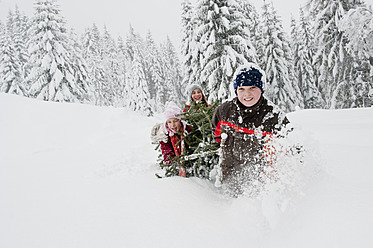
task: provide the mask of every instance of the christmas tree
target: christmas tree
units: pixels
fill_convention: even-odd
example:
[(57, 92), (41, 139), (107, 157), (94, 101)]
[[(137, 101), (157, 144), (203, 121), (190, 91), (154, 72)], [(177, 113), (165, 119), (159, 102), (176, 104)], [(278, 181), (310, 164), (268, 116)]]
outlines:
[(185, 135), (179, 142), (185, 141), (185, 148), (183, 154), (174, 158), (171, 165), (167, 165), (160, 162), (161, 168), (166, 169), (165, 176), (174, 176), (179, 174), (179, 167), (185, 167), (187, 177), (196, 177), (209, 179), (211, 170), (217, 165), (219, 160), (217, 153), (218, 146), (214, 142), (213, 132), (211, 122), (213, 114), (219, 102), (215, 102), (208, 106), (203, 103), (192, 102), (189, 108), (186, 108), (184, 113), (182, 114), (182, 118), (188, 125), (192, 127), (192, 131)]

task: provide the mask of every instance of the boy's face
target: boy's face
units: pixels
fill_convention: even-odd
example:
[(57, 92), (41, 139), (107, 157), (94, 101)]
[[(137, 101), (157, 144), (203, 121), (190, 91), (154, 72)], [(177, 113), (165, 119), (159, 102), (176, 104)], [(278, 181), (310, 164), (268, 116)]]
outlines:
[(237, 89), (237, 93), (238, 99), (243, 105), (247, 107), (251, 107), (256, 104), (259, 100), (261, 96), (262, 92), (260, 88), (253, 86), (239, 86)]
[(181, 129), (181, 125), (182, 125), (180, 120), (176, 118), (169, 118), (167, 121), (168, 128), (174, 133), (176, 133), (180, 131)]

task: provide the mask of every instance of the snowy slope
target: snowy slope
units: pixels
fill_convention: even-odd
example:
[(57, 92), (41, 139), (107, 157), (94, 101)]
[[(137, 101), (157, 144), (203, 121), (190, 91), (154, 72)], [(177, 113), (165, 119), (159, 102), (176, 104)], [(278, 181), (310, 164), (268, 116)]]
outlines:
[(61, 103), (44, 102), (0, 93), (0, 247), (12, 248), (35, 247), (41, 248), (74, 247), (84, 248), (107, 247), (344, 247), (373, 247), (373, 212), (373, 179), (372, 157), (373, 145), (373, 108), (329, 111), (325, 110), (305, 110), (289, 114), (289, 118), (296, 127), (297, 132), (308, 151), (303, 168), (295, 173), (296, 179), (289, 180), (287, 187), (270, 191), (267, 195), (257, 199), (240, 198), (233, 199), (223, 195), (209, 182), (193, 178), (187, 179), (178, 177), (158, 179), (153, 175), (159, 170), (156, 164), (157, 153), (149, 138), (150, 129), (158, 119), (120, 109)]

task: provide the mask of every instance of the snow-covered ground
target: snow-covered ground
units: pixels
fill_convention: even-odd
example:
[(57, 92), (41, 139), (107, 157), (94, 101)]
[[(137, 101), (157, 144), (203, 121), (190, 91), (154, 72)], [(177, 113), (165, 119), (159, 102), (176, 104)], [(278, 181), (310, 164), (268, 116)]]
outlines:
[(151, 126), (160, 120), (122, 109), (106, 108), (75, 104), (44, 102), (0, 93), (0, 248), (60, 248), (187, 247), (337, 247), (373, 247), (373, 155), (373, 108), (344, 110), (304, 110), (289, 114), (289, 118), (296, 128), (297, 139), (302, 141), (307, 151), (303, 164), (291, 167), (288, 180), (284, 179), (283, 184), (256, 199), (242, 197), (234, 199), (224, 195), (209, 182), (194, 178), (187, 179), (178, 177), (157, 179), (154, 174), (160, 171), (156, 164), (157, 154), (149, 138)]

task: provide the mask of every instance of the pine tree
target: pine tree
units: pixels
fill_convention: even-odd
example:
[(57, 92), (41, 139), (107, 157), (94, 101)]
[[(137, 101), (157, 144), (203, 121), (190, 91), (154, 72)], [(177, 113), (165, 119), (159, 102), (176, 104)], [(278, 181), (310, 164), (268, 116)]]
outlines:
[[(19, 80), (23, 82), (29, 70), (26, 66), (29, 57), (26, 45), (29, 39), (27, 35), (29, 27), (28, 19), (25, 15), (21, 14), (17, 6), (14, 13), (10, 11), (8, 16), (7, 25), (8, 33), (12, 41), (13, 46), (15, 51), (15, 55), (20, 64), (20, 76)], [(24, 87), (27, 91), (27, 85), (24, 85)]]
[(178, 175), (178, 167), (182, 165), (186, 170), (187, 177), (196, 177), (210, 179), (210, 173), (218, 164), (218, 146), (214, 142), (212, 126), (211, 122), (214, 111), (218, 105), (218, 101), (215, 101), (211, 106), (207, 106), (201, 102), (200, 103), (192, 102), (190, 107), (185, 110), (186, 112), (182, 114), (182, 118), (186, 123), (192, 127), (192, 131), (185, 135), (183, 139), (187, 148), (182, 155), (174, 158), (172, 165), (166, 165), (161, 162), (161, 168), (166, 170), (165, 176), (173, 176)]
[(104, 25), (104, 29), (102, 37), (101, 36), (103, 70), (105, 75), (102, 90), (103, 90), (102, 94), (104, 97), (108, 106), (116, 106), (121, 99), (121, 88), (122, 90), (120, 71), (120, 62), (118, 59), (117, 48), (114, 40), (109, 32)]
[(87, 92), (85, 98), (85, 102), (90, 103), (92, 102), (93, 96), (91, 80), (88, 73), (88, 66), (86, 61), (83, 57), (83, 52), (82, 45), (77, 35), (74, 31), (75, 30), (71, 30), (69, 34), (69, 46), (71, 47), (70, 51), (71, 55), (72, 65), (74, 73), (74, 78), (76, 82), (80, 85), (86, 85), (87, 89)]
[(118, 98), (114, 105), (117, 107), (123, 107), (125, 106), (124, 102), (124, 98), (127, 93), (125, 92), (126, 78), (127, 69), (126, 65), (125, 56), (125, 48), (122, 37), (120, 36), (119, 35), (117, 42), (117, 50), (116, 55), (117, 53), (118, 71), (118, 83), (119, 81), (118, 89), (116, 89)]
[(251, 43), (255, 49), (257, 55), (259, 55), (257, 51), (259, 47), (260, 35), (260, 17), (257, 11), (253, 5), (247, 1), (245, 0), (237, 0), (238, 3), (242, 13), (244, 17), (245, 26), (248, 28), (250, 35)]
[(10, 37), (5, 34), (0, 35), (2, 38), (0, 43), (2, 44), (0, 47), (0, 92), (2, 92), (20, 95), (28, 95), (24, 87), (23, 88), (21, 73), (22, 75), (21, 65), (18, 56), (16, 56), (16, 51)]
[(316, 85), (315, 71), (313, 67), (313, 59), (315, 51), (313, 45), (314, 39), (311, 30), (310, 24), (308, 20), (304, 15), (303, 9), (300, 9), (300, 20), (299, 27), (293, 18), (291, 24), (291, 31), (293, 44), (294, 58), (295, 69), (296, 77), (300, 90), (304, 100), (305, 108), (323, 108), (324, 105), (322, 100), (321, 95)]
[(83, 102), (87, 96), (87, 86), (85, 82), (77, 82), (74, 77), (74, 73), (73, 63), (70, 51), (72, 49), (69, 44), (63, 19), (60, 15), (60, 11), (55, 1), (37, 1), (35, 4), (35, 13), (32, 19), (30, 34), (31, 34), (29, 46), (30, 58), (28, 63), (31, 69), (26, 80), (32, 84), (29, 92), (30, 96), (47, 101), (72, 102)]
[(192, 126), (192, 132), (185, 136), (185, 141), (189, 148), (188, 155), (184, 155), (181, 159), (183, 165), (191, 176), (197, 176), (195, 177), (210, 179), (210, 173), (218, 164), (217, 146), (214, 140), (211, 119), (212, 121), (213, 113), (218, 105), (218, 101), (215, 101), (211, 106), (207, 106), (201, 103), (192, 102), (190, 108), (185, 110), (184, 119), (188, 124)]
[(144, 51), (143, 47), (144, 43), (140, 36), (131, 28), (130, 33), (127, 39), (127, 44), (126, 48), (127, 54), (129, 61), (129, 72), (126, 79), (127, 84), (126, 85), (127, 90), (126, 91), (128, 95), (126, 97), (128, 100), (127, 105), (131, 110), (136, 111), (140, 111), (144, 112), (150, 117), (153, 113), (148, 85), (145, 74), (145, 57), (143, 53)]
[(348, 52), (354, 55), (355, 60), (360, 62), (361, 65), (359, 70), (355, 70), (357, 91), (356, 94), (357, 97), (355, 102), (357, 107), (368, 107), (373, 105), (373, 14), (372, 10), (363, 5), (354, 9), (350, 9), (343, 17), (338, 26), (347, 36), (349, 40), (347, 47)]
[(152, 35), (149, 30), (146, 38), (145, 53), (146, 54), (145, 59), (146, 69), (145, 69), (151, 100), (152, 98), (152, 107), (154, 111), (159, 113), (164, 111), (164, 107), (167, 100), (165, 97), (164, 80), (162, 77), (162, 71), (161, 58), (158, 46), (156, 45)]
[(196, 41), (200, 49), (199, 60), (196, 67), (201, 68), (201, 72), (198, 69), (192, 70), (200, 74), (193, 77), (202, 80), (202, 86), (209, 94), (211, 100), (218, 100), (220, 101), (228, 99), (232, 93), (230, 87), (235, 70), (240, 66), (249, 62), (256, 62), (256, 55), (254, 47), (251, 43), (250, 34), (246, 25), (246, 21), (237, 2), (236, 1), (216, 0), (199, 0), (196, 7), (195, 22), (197, 27), (195, 31)]
[(91, 28), (86, 29), (82, 38), (83, 50), (83, 57), (86, 61), (88, 66), (88, 73), (90, 78), (91, 86), (93, 94), (93, 101), (95, 105), (102, 106), (109, 106), (108, 98), (107, 100), (105, 93), (107, 88), (105, 78), (106, 80), (106, 76), (105, 71), (103, 64), (103, 52), (101, 36), (100, 32), (97, 26), (94, 23)]
[(182, 1), (182, 12), (181, 16), (182, 20), (181, 23), (182, 33), (181, 52), (183, 68), (183, 72), (184, 76), (183, 85), (187, 85), (185, 86), (188, 87), (195, 81), (192, 79), (193, 71), (193, 60), (194, 62), (193, 56), (198, 48), (194, 45), (196, 44), (194, 40), (195, 39), (194, 32), (195, 27), (193, 17), (193, 6), (189, 0)]
[(314, 21), (313, 29), (315, 33), (315, 38), (317, 50), (314, 59), (315, 68), (319, 68), (317, 75), (320, 90), (328, 108), (348, 108), (356, 106), (358, 86), (355, 81), (356, 77), (353, 72), (361, 69), (361, 63), (353, 58), (355, 57), (347, 50), (348, 39), (345, 33), (338, 28), (339, 23), (345, 14), (351, 9), (361, 6), (361, 1), (356, 1), (344, 0), (332, 1), (314, 0), (309, 3), (310, 15)]
[(272, 4), (264, 4), (263, 9), (261, 29), (262, 31), (260, 41), (262, 47), (260, 57), (261, 58), (260, 65), (266, 74), (266, 96), (273, 102), (280, 107), (283, 111), (288, 112), (294, 110), (296, 106), (302, 106), (300, 91), (298, 86), (294, 79), (294, 75), (292, 63), (292, 56), (289, 43), (285, 35), (281, 22)]
[(167, 100), (165, 101), (172, 101), (179, 105), (181, 105), (185, 98), (182, 90), (183, 86), (181, 85), (182, 79), (181, 73), (182, 71), (178, 58), (176, 54), (176, 51), (169, 37), (167, 37), (166, 41), (160, 45), (160, 58), (162, 66), (162, 72), (164, 80), (163, 85), (164, 83), (165, 96)]

